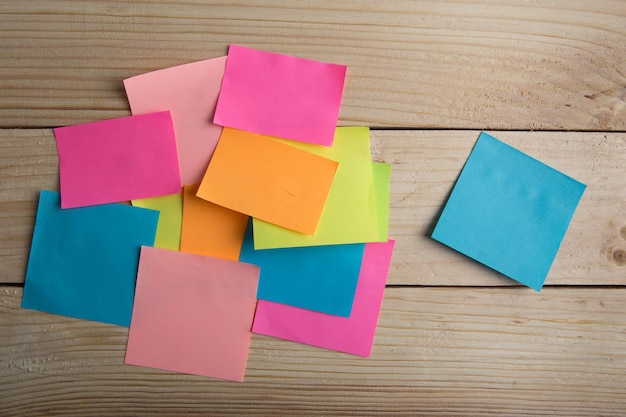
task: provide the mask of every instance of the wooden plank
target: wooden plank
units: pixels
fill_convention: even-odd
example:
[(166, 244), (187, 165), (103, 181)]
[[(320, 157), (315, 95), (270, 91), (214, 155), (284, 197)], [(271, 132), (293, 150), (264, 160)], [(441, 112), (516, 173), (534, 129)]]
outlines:
[(52, 131), (35, 129), (18, 130), (0, 130), (0, 282), (23, 282), (25, 274), (40, 189), (45, 189), (58, 191), (58, 159)]
[[(390, 236), (397, 241), (389, 281), (392, 285), (513, 285), (512, 281), (433, 241), (429, 235), (452, 187), (478, 135), (478, 131), (372, 131), (373, 159), (392, 163), (392, 174)], [(493, 132), (497, 137), (588, 185), (547, 280), (547, 284), (606, 285), (626, 283), (626, 187), (622, 179), (626, 158), (626, 134), (558, 132)], [(0, 247), (0, 282), (21, 283), (24, 278), (39, 189), (58, 189), (57, 159), (52, 130), (24, 130), (0, 130)]]
[(21, 288), (6, 287), (0, 289), (0, 384), (0, 402), (3, 416), (74, 415), (262, 415), (430, 415), (492, 415), (621, 416), (626, 408), (626, 288), (547, 288), (540, 294), (524, 288), (474, 289), (458, 288), (387, 288), (372, 357), (365, 359), (262, 336), (253, 335), (246, 381), (241, 384), (123, 365), (127, 329), (20, 309)]
[(446, 1), (343, 2), (312, 0), (286, 3), (278, 0), (227, 2), (207, 2), (182, 0), (150, 1), (40, 1), (5, 0), (0, 7), (0, 127), (50, 127), (122, 116), (129, 113), (121, 79), (144, 72), (226, 54), (228, 44), (236, 43), (273, 51), (349, 65), (349, 72), (340, 124), (424, 128), (626, 130), (626, 9), (620, 0), (529, 2), (525, 0), (494, 2), (468, 0)]
[[(454, 251), (448, 249), (429, 238), (445, 202), (479, 134), (473, 131), (373, 131), (373, 146), (374, 157), (392, 164), (390, 235), (397, 240), (389, 282), (396, 284), (442, 285), (511, 285), (512, 281)], [(492, 132), (496, 137), (586, 184), (587, 188), (578, 207), (546, 281), (547, 285), (566, 284), (587, 285), (626, 284), (626, 186), (622, 179), (626, 158), (626, 134), (543, 132)]]

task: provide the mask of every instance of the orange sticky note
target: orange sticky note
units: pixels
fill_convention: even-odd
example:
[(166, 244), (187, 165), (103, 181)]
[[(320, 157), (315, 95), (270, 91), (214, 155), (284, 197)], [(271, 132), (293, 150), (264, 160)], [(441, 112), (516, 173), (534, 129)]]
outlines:
[(248, 216), (196, 197), (199, 185), (184, 186), (183, 201), (183, 217), (180, 250), (186, 252), (238, 261), (248, 221)]
[(314, 234), (328, 195), (338, 164), (337, 162), (279, 142), (271, 137), (239, 130), (224, 128), (216, 149), (196, 196), (208, 201), (286, 228), (310, 235)]

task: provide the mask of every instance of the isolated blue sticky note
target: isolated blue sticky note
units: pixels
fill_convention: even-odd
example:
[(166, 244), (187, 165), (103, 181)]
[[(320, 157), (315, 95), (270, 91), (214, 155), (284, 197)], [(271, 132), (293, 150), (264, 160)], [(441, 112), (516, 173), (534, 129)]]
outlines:
[(586, 186), (485, 133), (481, 134), (461, 173), (432, 234), (432, 238), (539, 292), (543, 285), (572, 217)]
[(26, 277), (22, 307), (67, 316), (125, 326), (130, 324), (140, 247), (153, 245), (159, 215), (157, 211), (120, 204), (110, 204), (61, 210), (59, 193), (41, 190)]
[(240, 261), (260, 266), (261, 270), (257, 298), (334, 315), (349, 317), (352, 307), (361, 266), (365, 244), (353, 244), (322, 246), (254, 250), (252, 222), (249, 221), (240, 256)]

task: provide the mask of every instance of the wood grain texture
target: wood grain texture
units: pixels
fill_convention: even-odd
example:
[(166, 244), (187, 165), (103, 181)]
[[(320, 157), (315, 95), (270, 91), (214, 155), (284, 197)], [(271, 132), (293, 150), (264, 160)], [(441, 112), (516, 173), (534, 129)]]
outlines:
[[(440, 285), (512, 285), (512, 281), (430, 239), (430, 235), (453, 186), (479, 134), (475, 131), (377, 131), (373, 133), (373, 157), (392, 164), (390, 236), (397, 240), (389, 282), (396, 284)], [(505, 142), (568, 175), (586, 184), (587, 188), (577, 209), (546, 281), (547, 285), (563, 284), (588, 285), (626, 284), (626, 184), (623, 180), (623, 173), (626, 166), (626, 134), (546, 132), (489, 132)]]
[[(397, 242), (388, 282), (399, 285), (513, 285), (514, 282), (428, 238), (451, 189), (478, 136), (479, 131), (372, 131), (372, 150), (374, 159), (392, 164), (390, 234)], [(588, 185), (547, 280), (546, 284), (605, 285), (626, 285), (626, 185), (622, 179), (626, 162), (626, 133), (492, 132), (496, 137)], [(21, 283), (24, 279), (39, 189), (58, 190), (58, 163), (53, 133), (48, 129), (0, 130), (0, 216), (0, 282)]]
[[(0, 415), (10, 417), (53, 416), (212, 416), (389, 416), (624, 416), (626, 401), (626, 188), (626, 4), (620, 0), (523, 0), (353, 1), (101, 0), (0, 1), (0, 284), (0, 308)], [(58, 163), (52, 127), (129, 115), (122, 79), (145, 72), (225, 54), (230, 43), (349, 65), (339, 124), (382, 128), (372, 131), (372, 158), (392, 164), (390, 236), (397, 241), (372, 356), (366, 359), (253, 334), (246, 381), (240, 384), (122, 364), (128, 329), (21, 309), (22, 288), (40, 189), (58, 190)], [(429, 234), (481, 129), (490, 129), (494, 136), (588, 185), (541, 293), (528, 289), (429, 239)]]
[(128, 329), (20, 309), (21, 288), (0, 288), (0, 372), (2, 415), (7, 417), (48, 415), (131, 416), (156, 415), (331, 415), (335, 416), (406, 415), (426, 416), (479, 415), (527, 416), (536, 414), (562, 416), (621, 416), (626, 408), (626, 288), (581, 290), (566, 288), (547, 288), (540, 294), (524, 288), (477, 289), (387, 288), (372, 356), (366, 359), (253, 334), (246, 380), (241, 384), (124, 365), (123, 360)]
[(6, 0), (0, 4), (0, 127), (52, 127), (128, 115), (129, 111), (121, 80), (144, 72), (225, 54), (231, 43), (348, 65), (349, 71), (340, 124), (424, 128), (626, 130), (626, 8), (622, 1), (473, 1), (351, 1), (311, 0), (287, 3), (281, 0), (239, 1), (170, 0), (166, 1), (38, 1)]

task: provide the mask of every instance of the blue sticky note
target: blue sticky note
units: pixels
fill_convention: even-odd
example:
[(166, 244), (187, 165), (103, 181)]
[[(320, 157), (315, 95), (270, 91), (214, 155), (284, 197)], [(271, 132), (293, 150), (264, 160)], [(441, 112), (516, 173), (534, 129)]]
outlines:
[(434, 239), (537, 291), (541, 289), (574, 213), (586, 186), (485, 133), (481, 134), (461, 173), (432, 234)]
[(158, 211), (118, 204), (110, 204), (61, 210), (59, 192), (41, 191), (26, 277), (22, 307), (67, 316), (125, 326), (129, 326), (131, 316), (140, 249), (142, 245), (153, 246), (159, 215)]
[(240, 261), (258, 265), (261, 269), (257, 298), (320, 312), (349, 318), (351, 311), (361, 266), (365, 244), (352, 244), (272, 249), (254, 250), (252, 223), (249, 221), (240, 256)]

